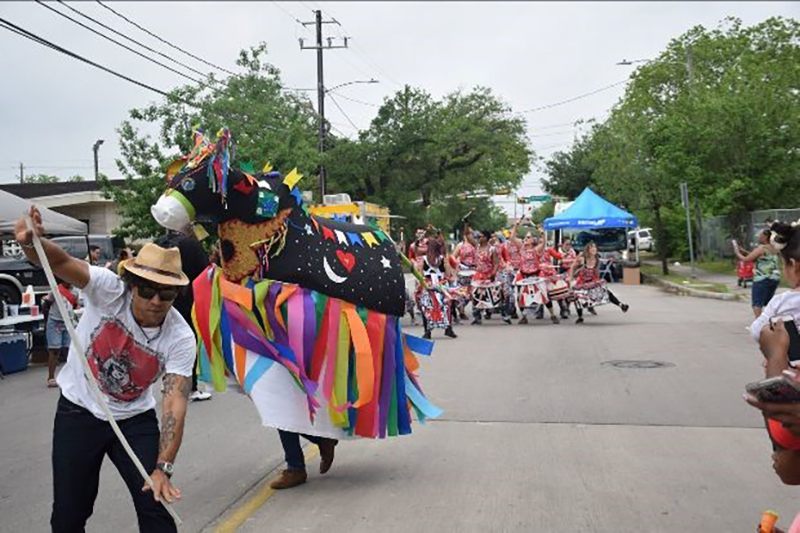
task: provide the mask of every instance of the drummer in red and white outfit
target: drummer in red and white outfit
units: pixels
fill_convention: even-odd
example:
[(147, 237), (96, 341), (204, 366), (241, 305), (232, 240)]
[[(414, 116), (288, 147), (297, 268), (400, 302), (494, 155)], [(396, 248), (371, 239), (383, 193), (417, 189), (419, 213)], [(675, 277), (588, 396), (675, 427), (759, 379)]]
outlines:
[[(500, 267), (500, 259), (497, 249), (491, 246), (489, 241), (491, 240), (492, 236), (491, 232), (487, 230), (481, 231), (477, 240), (476, 240), (470, 227), (465, 225), (465, 235), (468, 240), (476, 249), (476, 272), (474, 277), (474, 281), (495, 281), (496, 275)], [(472, 325), (480, 325), (482, 322), (480, 309), (477, 309), (473, 301), (473, 318)], [(501, 312), (504, 322), (510, 324), (511, 322), (507, 315), (505, 308), (501, 305)]]
[[(526, 278), (537, 277), (545, 277), (550, 271), (547, 264), (542, 265), (541, 260), (543, 256), (549, 258), (549, 254), (541, 252), (545, 243), (537, 244), (532, 233), (529, 231), (522, 242), (516, 237), (516, 231), (519, 221), (518, 221), (512, 230), (509, 239), (514, 242), (520, 253), (519, 270), (516, 277), (515, 282), (519, 281)], [(553, 323), (559, 323), (559, 320), (555, 313), (551, 302), (545, 293), (544, 297), (546, 301), (544, 305), (549, 311)], [(521, 309), (522, 317), (518, 324), (528, 324), (528, 319), (526, 315), (528, 308)]]
[[(579, 289), (592, 287), (600, 283), (599, 270), (599, 258), (596, 244), (590, 241), (585, 247), (583, 252), (578, 255), (569, 272), (570, 284), (575, 289)], [(618, 306), (624, 313), (628, 311), (629, 305), (621, 302), (611, 291), (607, 291), (609, 302)], [(581, 304), (576, 301), (576, 306), (578, 317), (575, 324), (581, 324), (584, 322)], [(573, 284), (573, 278), (575, 278), (575, 282)]]
[[(566, 239), (562, 242), (560, 251), (562, 257), (559, 266), (559, 274), (568, 274), (572, 265), (577, 257), (577, 253), (574, 248), (570, 239)], [(569, 300), (559, 300), (560, 314), (561, 318), (565, 319), (569, 318)]]

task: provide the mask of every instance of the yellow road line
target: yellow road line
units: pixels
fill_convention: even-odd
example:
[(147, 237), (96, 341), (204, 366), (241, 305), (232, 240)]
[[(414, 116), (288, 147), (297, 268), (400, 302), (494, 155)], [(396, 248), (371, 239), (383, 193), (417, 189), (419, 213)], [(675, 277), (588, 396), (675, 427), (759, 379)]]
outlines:
[[(263, 486), (237, 508), (229, 513), (214, 530), (214, 533), (234, 533), (250, 517), (261, 508), (276, 491), (269, 487), (269, 480), (265, 480)], [(319, 455), (319, 448), (315, 445), (310, 445), (304, 452), (304, 457), (307, 462)]]

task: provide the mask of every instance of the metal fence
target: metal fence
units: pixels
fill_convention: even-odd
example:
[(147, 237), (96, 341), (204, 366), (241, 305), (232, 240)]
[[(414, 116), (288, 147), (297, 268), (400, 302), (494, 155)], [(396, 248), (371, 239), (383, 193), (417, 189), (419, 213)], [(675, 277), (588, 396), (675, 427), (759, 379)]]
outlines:
[(752, 248), (757, 241), (757, 233), (765, 227), (765, 219), (771, 219), (775, 221), (792, 222), (800, 220), (800, 208), (784, 209), (762, 210), (752, 212), (737, 221), (733, 221), (727, 216), (710, 217), (703, 219), (701, 233), (701, 253), (707, 257), (733, 257), (731, 240), (735, 238), (746, 248)]

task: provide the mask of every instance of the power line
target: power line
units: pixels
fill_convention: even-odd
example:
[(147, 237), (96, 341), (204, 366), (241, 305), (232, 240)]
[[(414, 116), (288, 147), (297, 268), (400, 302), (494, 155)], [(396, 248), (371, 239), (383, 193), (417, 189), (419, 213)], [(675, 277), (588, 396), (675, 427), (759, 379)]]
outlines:
[(339, 97), (352, 102), (357, 103), (368, 106), (375, 107), (380, 107), (380, 105), (352, 98), (342, 94), (337, 93), (337, 97)]
[(355, 124), (345, 112), (336, 100), (333, 95), (329, 93), (328, 95), (334, 104), (341, 113), (354, 128), (358, 131), (361, 129), (357, 126)]
[(135, 54), (172, 72), (190, 80), (200, 85), (205, 85), (205, 83), (171, 67), (152, 58), (104, 34), (61, 12), (51, 7), (41, 0), (35, 0), (38, 4), (84, 28), (109, 41)]
[[(145, 83), (134, 79), (88, 59), (51, 42), (16, 25), (0, 17), (0, 26), (19, 35), (85, 63), (97, 68), (124, 80), (166, 97), (171, 97), (168, 93)], [(180, 100), (189, 105), (195, 105), (181, 100)]]
[(302, 27), (306, 32), (310, 31), (302, 23), (302, 21), (282, 6), (277, 1), (273, 1), (269, 3), (271, 3), (277, 7), (292, 20)]
[(101, 6), (110, 11), (130, 24), (167, 45), (185, 54), (190, 57), (207, 65), (230, 75), (235, 76), (235, 73), (208, 61), (191, 53), (164, 39), (120, 13), (105, 4), (101, 0), (96, 0)]
[[(372, 63), (372, 67), (376, 69), (385, 78), (399, 87), (403, 87), (404, 85), (396, 80), (381, 69), (379, 65), (369, 57), (356, 41), (353, 45), (352, 49), (356, 54), (359, 57), (366, 63)], [(338, 21), (336, 16), (327, 8), (327, 14), (333, 19)]]
[(145, 49), (179, 65), (195, 73), (204, 77), (208, 76), (208, 73), (203, 72), (192, 67), (144, 44), (111, 27), (96, 19), (67, 4), (62, 0), (57, 0), (60, 4), (81, 16), (125, 39), (136, 44)]
[(626, 80), (621, 81), (581, 95), (562, 101), (534, 108), (532, 108), (520, 111), (519, 113), (530, 113), (563, 105), (604, 91), (628, 82), (630, 80), (626, 79)]

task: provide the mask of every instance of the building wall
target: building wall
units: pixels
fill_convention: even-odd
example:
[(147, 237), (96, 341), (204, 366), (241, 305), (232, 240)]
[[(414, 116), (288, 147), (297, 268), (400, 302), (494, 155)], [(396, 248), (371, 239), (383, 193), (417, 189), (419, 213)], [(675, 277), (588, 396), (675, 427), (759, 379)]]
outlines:
[(57, 206), (49, 207), (53, 210), (81, 221), (88, 222), (88, 229), (90, 234), (111, 234), (114, 229), (118, 227), (119, 223), (119, 216), (117, 212), (116, 204), (109, 202), (88, 202), (90, 203), (62, 206)]

